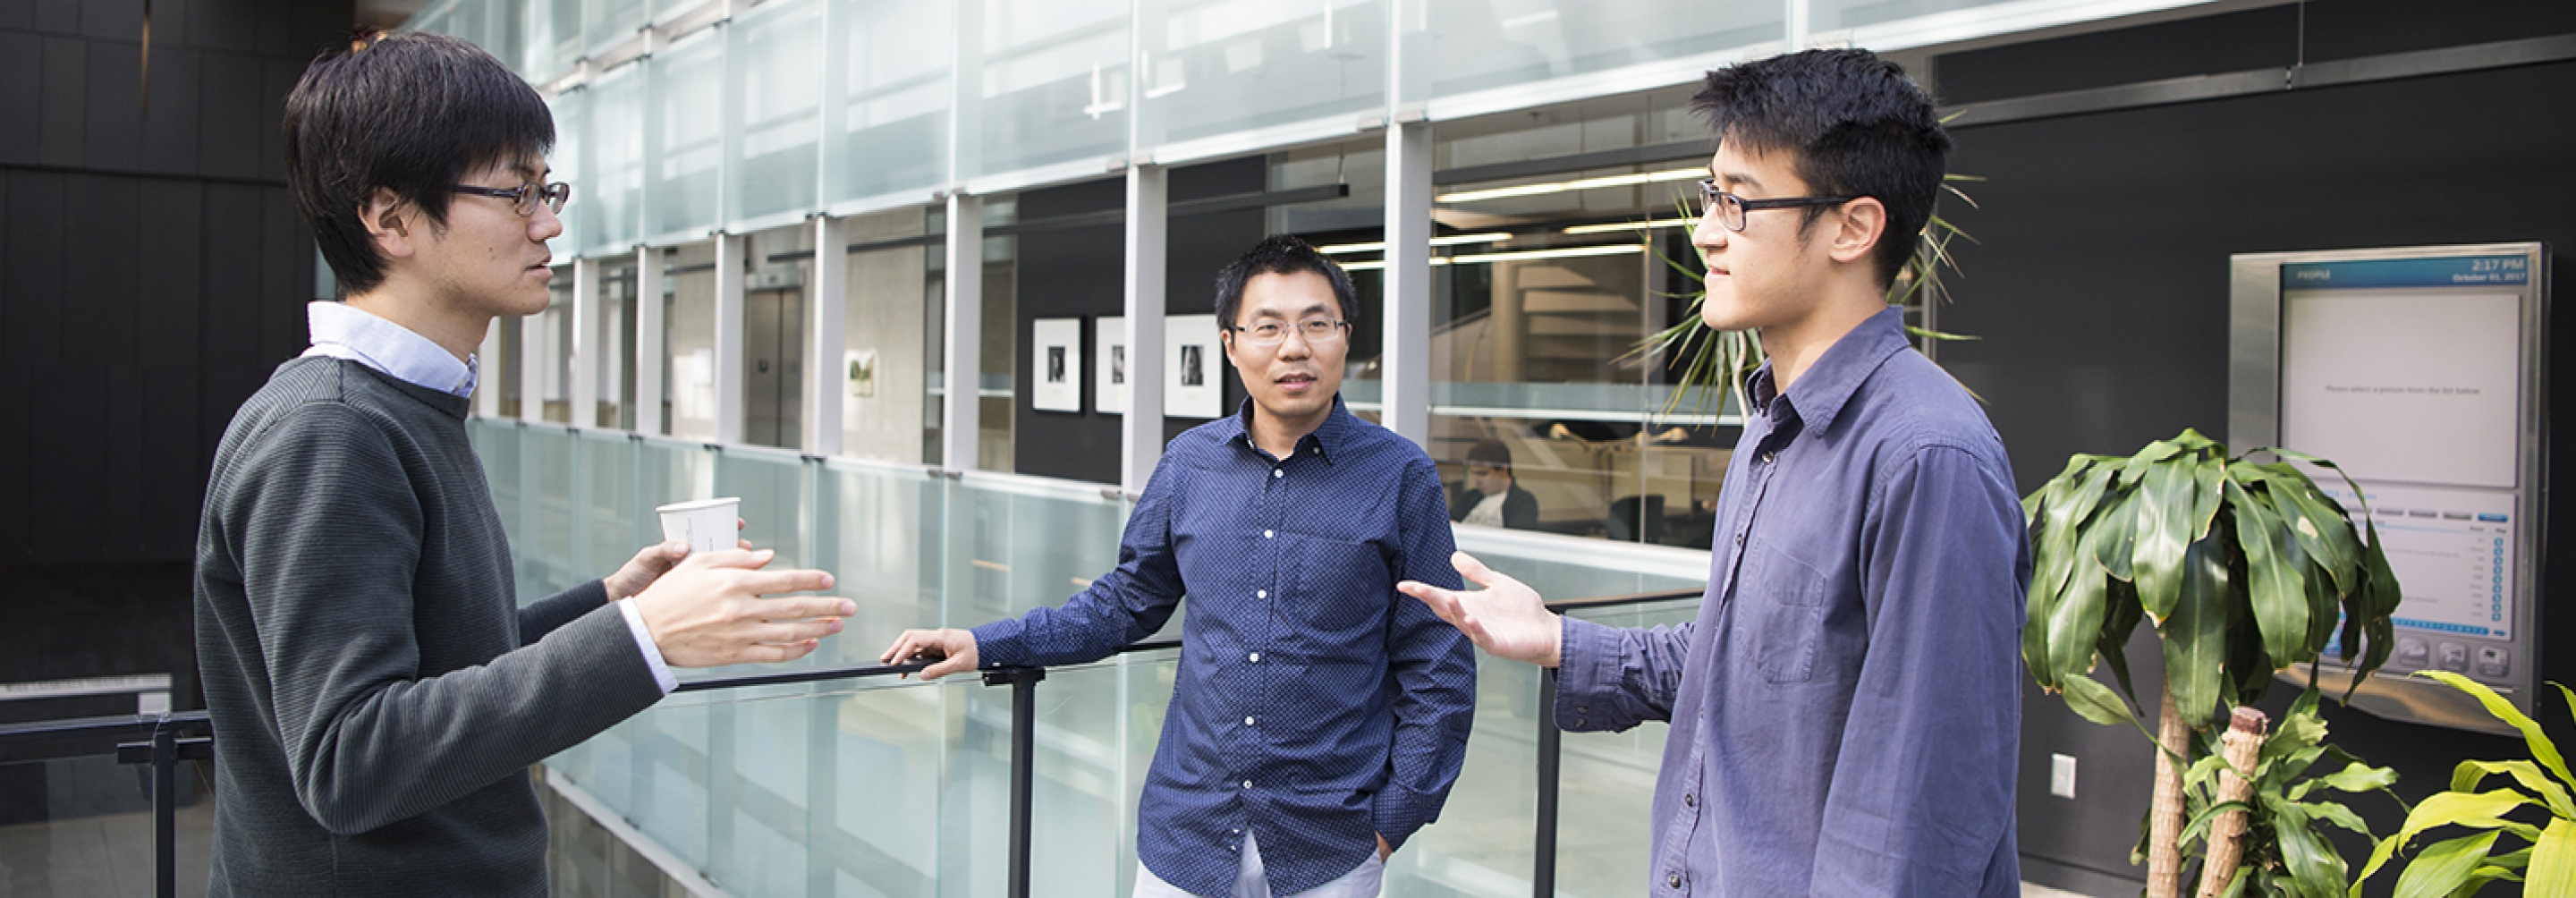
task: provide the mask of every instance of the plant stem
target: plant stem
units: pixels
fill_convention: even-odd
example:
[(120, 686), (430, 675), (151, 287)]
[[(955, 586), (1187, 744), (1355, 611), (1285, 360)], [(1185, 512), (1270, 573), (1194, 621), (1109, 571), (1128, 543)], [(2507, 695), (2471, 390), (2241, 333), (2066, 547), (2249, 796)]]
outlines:
[(2185, 819), (2182, 771), (2176, 759), (2187, 757), (2190, 734), (2169, 687), (2163, 693), (2158, 740), (2161, 746), (2156, 759), (2155, 787), (2151, 807), (2147, 887), (2144, 898), (2180, 898), (2182, 860), (2179, 842)]
[[(2230, 730), (2222, 736), (2222, 753), (2230, 769), (2221, 771), (2217, 799), (2219, 803), (2251, 801), (2254, 785), (2238, 775), (2237, 771), (2252, 772), (2262, 747), (2268, 717), (2257, 708), (2239, 707), (2232, 712)], [(2229, 811), (2213, 821), (2199, 894), (2200, 898), (2214, 898), (2230, 884), (2243, 855), (2243, 840), (2248, 826), (2249, 814), (2244, 811)]]

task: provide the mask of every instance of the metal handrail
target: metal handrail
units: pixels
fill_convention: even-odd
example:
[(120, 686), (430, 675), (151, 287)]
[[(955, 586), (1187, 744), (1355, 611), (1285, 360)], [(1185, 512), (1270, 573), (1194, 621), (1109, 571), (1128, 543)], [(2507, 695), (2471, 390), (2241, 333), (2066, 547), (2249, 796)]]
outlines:
[[(114, 754), (121, 764), (149, 764), (153, 769), (156, 854), (156, 895), (176, 895), (175, 794), (177, 762), (213, 758), (213, 726), (206, 710), (149, 715), (121, 715), (0, 725), (0, 763)], [(979, 670), (986, 686), (1009, 686), (1012, 698), (1008, 897), (1025, 898), (1030, 894), (1036, 685), (1047, 677), (1042, 666), (1010, 666)], [(1538, 819), (1532, 893), (1539, 898), (1554, 896), (1560, 734), (1553, 721), (1556, 680), (1553, 669), (1543, 671), (1538, 742)], [(922, 671), (928, 662), (893, 665), (852, 666), (684, 681), (674, 691), (693, 692), (905, 675)], [(1688, 599), (1701, 595), (1701, 590), (1672, 590), (1553, 601), (1545, 606), (1557, 613)], [(1112, 654), (1128, 654), (1180, 648), (1180, 640), (1149, 640), (1126, 645)]]

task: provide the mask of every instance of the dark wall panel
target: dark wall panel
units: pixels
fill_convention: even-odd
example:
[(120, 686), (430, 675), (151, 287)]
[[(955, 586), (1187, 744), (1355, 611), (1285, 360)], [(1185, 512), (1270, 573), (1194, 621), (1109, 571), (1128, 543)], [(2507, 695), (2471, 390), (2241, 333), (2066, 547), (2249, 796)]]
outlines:
[[(1990, 179), (1970, 187), (1982, 208), (1948, 210), (1976, 239), (1941, 325), (1982, 339), (1943, 347), (1943, 365), (1980, 394), (2009, 448), (2021, 490), (2033, 490), (2077, 452), (2123, 454), (2188, 427), (2225, 439), (2230, 253), (2532, 240), (2548, 241), (2561, 271), (2576, 243), (2576, 183), (2563, 169), (2576, 154), (2576, 121), (2540, 111), (2554, 98), (2576, 96), (2576, 64), (2556, 64), (1961, 129), (1953, 169)], [(2025, 705), (2020, 820), (2024, 852), (2039, 862), (2136, 879), (2145, 873), (2127, 862), (2153, 767), (2150, 747), (2134, 730), (2093, 727), (2034, 691)], [(2466, 757), (2520, 757), (2519, 742), (2391, 722), (2332, 706), (2335, 742), (2404, 776), (2397, 790), (2413, 800), (2445, 787), (2452, 764)], [(2542, 675), (2559, 681), (2576, 677), (2576, 610), (2544, 608)], [(2540, 596), (2563, 593), (2576, 568), (2568, 537), (2556, 536), (2547, 545)], [(2079, 757), (2078, 800), (2048, 795), (2048, 757), (2055, 752)], [(2363, 796), (2349, 802), (2384, 834), (2401, 819), (2395, 803)], [(2576, 410), (2576, 394), (2562, 374), (2550, 403), (2550, 419)], [(2564, 471), (2570, 440), (2555, 439), (2552, 466)], [(2369, 846), (2348, 838), (2339, 844), (2350, 859), (2365, 858)], [(2155, 695), (2157, 672), (2140, 671), (2140, 690)], [(2267, 703), (2277, 715), (2293, 693), (2283, 687)], [(2154, 666), (2151, 640), (2130, 653)], [(2570, 317), (2561, 308), (2553, 326), (2566, 331)], [(2575, 510), (2553, 495), (2553, 511)]]

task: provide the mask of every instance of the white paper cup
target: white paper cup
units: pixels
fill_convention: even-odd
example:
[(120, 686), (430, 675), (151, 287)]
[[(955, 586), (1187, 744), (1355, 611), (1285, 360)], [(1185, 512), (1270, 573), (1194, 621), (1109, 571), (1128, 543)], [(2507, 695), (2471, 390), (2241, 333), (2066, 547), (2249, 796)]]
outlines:
[(724, 497), (664, 505), (657, 508), (665, 541), (686, 543), (692, 555), (738, 547), (739, 497)]

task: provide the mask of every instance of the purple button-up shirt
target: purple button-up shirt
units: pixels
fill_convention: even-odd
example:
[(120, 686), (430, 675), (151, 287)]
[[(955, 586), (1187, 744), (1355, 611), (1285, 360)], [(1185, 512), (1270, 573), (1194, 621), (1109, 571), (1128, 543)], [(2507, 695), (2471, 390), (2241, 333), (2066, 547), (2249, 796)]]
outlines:
[(1624, 730), (1650, 718), (1672, 721), (1652, 808), (1651, 896), (1784, 896), (2014, 896), (2020, 889), (2013, 814), (2022, 672), (2017, 648), (2031, 561), (2022, 516), (2001, 442), (1973, 398), (1943, 371), (1907, 346), (1899, 312), (1889, 309), (1851, 331), (1782, 394), (1766, 364), (1748, 384), (1752, 409), (1724, 482), (1707, 593), (1695, 621), (1674, 628), (1618, 629), (1566, 618), (1556, 719), (1567, 730)]

